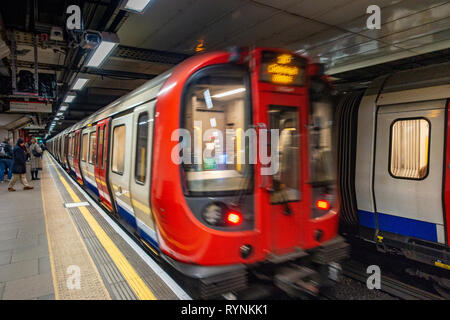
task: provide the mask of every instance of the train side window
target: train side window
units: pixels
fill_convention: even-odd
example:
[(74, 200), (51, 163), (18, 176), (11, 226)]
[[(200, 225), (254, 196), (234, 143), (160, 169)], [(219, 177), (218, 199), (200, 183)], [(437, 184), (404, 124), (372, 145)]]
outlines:
[(412, 179), (420, 180), (427, 176), (429, 169), (429, 140), (431, 127), (429, 121), (423, 118), (413, 118), (409, 119), (403, 119), (395, 120), (391, 126), (391, 142), (389, 173), (395, 178)]
[(96, 146), (96, 132), (91, 132), (90, 136), (89, 157), (89, 164), (94, 164), (95, 162), (95, 154)]
[(144, 184), (146, 179), (147, 159), (147, 149), (148, 133), (148, 129), (149, 117), (147, 112), (145, 112), (140, 114), (138, 118), (137, 135), (136, 151), (135, 164), (135, 178), (138, 183)]
[(88, 133), (84, 133), (86, 134), (83, 134), (82, 145), (82, 154), (81, 161), (86, 162), (87, 157), (88, 153)]
[(112, 172), (122, 175), (124, 171), (125, 148), (125, 136), (126, 134), (125, 125), (120, 125), (115, 127), (114, 126), (113, 134), (113, 138), (112, 161)]

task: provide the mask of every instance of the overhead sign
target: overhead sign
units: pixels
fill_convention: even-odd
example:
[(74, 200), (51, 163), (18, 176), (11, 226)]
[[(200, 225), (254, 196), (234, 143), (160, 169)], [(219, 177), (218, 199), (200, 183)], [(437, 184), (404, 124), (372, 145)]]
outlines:
[(9, 113), (10, 112), (30, 112), (47, 113), (51, 113), (52, 111), (52, 105), (51, 103), (47, 103), (34, 101), (10, 101)]
[(291, 54), (268, 51), (262, 51), (262, 57), (260, 73), (260, 81), (268, 82), (285, 85), (303, 86), (305, 79), (305, 60), (297, 56)]
[(44, 130), (46, 127), (46, 125), (40, 125), (30, 124), (26, 126), (21, 129), (28, 130)]

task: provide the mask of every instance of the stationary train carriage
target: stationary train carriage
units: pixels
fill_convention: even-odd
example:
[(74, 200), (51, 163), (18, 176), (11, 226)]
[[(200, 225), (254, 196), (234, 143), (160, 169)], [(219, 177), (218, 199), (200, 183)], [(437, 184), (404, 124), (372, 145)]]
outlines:
[(450, 268), (450, 156), (449, 133), (450, 63), (399, 72), (375, 79), (364, 93), (354, 92), (347, 95), (342, 99), (338, 109), (340, 150), (339, 160), (342, 224), (349, 235), (356, 235), (365, 240), (375, 242), (380, 252), (399, 253), (409, 258), (436, 267), (423, 269), (419, 264), (410, 264), (412, 273), (437, 280), (444, 287), (450, 288), (449, 272)]
[[(52, 154), (80, 185), (131, 233), (137, 236), (160, 260), (192, 285), (192, 290), (198, 297), (214, 297), (227, 292), (240, 292), (248, 287), (253, 279), (263, 276), (277, 288), (293, 296), (318, 293), (321, 288), (329, 284), (328, 269), (347, 255), (347, 244), (337, 235), (339, 203), (336, 194), (336, 167), (333, 135), (334, 117), (331, 86), (325, 77), (303, 57), (290, 52), (276, 49), (257, 48), (250, 50), (234, 50), (208, 53), (192, 57), (50, 139), (47, 143)], [(262, 161), (264, 155), (270, 161)]]

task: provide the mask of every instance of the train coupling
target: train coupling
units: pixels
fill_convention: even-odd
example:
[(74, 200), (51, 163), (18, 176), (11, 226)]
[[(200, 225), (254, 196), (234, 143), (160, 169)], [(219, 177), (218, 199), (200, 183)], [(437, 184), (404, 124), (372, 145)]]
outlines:
[(288, 295), (295, 298), (302, 297), (317, 297), (319, 293), (320, 289), (320, 278), (318, 273), (314, 270), (304, 266), (293, 265), (295, 266), (285, 267), (280, 269), (277, 273), (274, 278), (274, 285), (280, 289)]

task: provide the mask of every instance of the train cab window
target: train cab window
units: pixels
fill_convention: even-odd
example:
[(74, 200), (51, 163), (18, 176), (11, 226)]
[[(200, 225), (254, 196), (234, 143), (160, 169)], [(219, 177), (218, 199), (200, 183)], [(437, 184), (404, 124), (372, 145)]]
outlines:
[(389, 170), (391, 175), (396, 178), (413, 179), (421, 180), (427, 176), (428, 172), (430, 125), (429, 121), (423, 118), (417, 118), (413, 119), (403, 119), (394, 121), (391, 127), (391, 139), (390, 162)]
[(277, 106), (269, 106), (269, 113), (270, 129), (274, 129), (279, 130), (279, 143), (278, 147), (279, 165), (278, 171), (273, 176), (273, 188), (274, 190), (271, 194), (271, 203), (283, 203), (300, 200), (299, 183), (299, 132), (298, 109), (293, 107)]
[(96, 132), (92, 132), (91, 131), (89, 145), (90, 143), (89, 150), (89, 164), (93, 164), (95, 163), (96, 145)]
[(88, 153), (88, 133), (84, 133), (82, 139), (82, 150), (81, 161), (86, 162)]
[(113, 134), (113, 138), (112, 161), (112, 172), (122, 175), (124, 171), (125, 149), (125, 143), (126, 129), (124, 125), (120, 125), (115, 127), (114, 126)]
[(147, 149), (148, 133), (148, 129), (149, 117), (147, 112), (140, 114), (138, 118), (137, 133), (136, 158), (135, 156), (135, 178), (138, 183), (145, 183), (147, 163)]
[(200, 71), (191, 78), (183, 97), (184, 111), (181, 127), (187, 129), (190, 134), (190, 142), (183, 141), (182, 157), (188, 195), (195, 196), (201, 196), (207, 194), (245, 192), (253, 190), (253, 183), (251, 177), (252, 166), (247, 159), (249, 146), (246, 142), (245, 132), (251, 123), (250, 112), (248, 77), (247, 72), (240, 68), (225, 67), (221, 66), (208, 68)]

